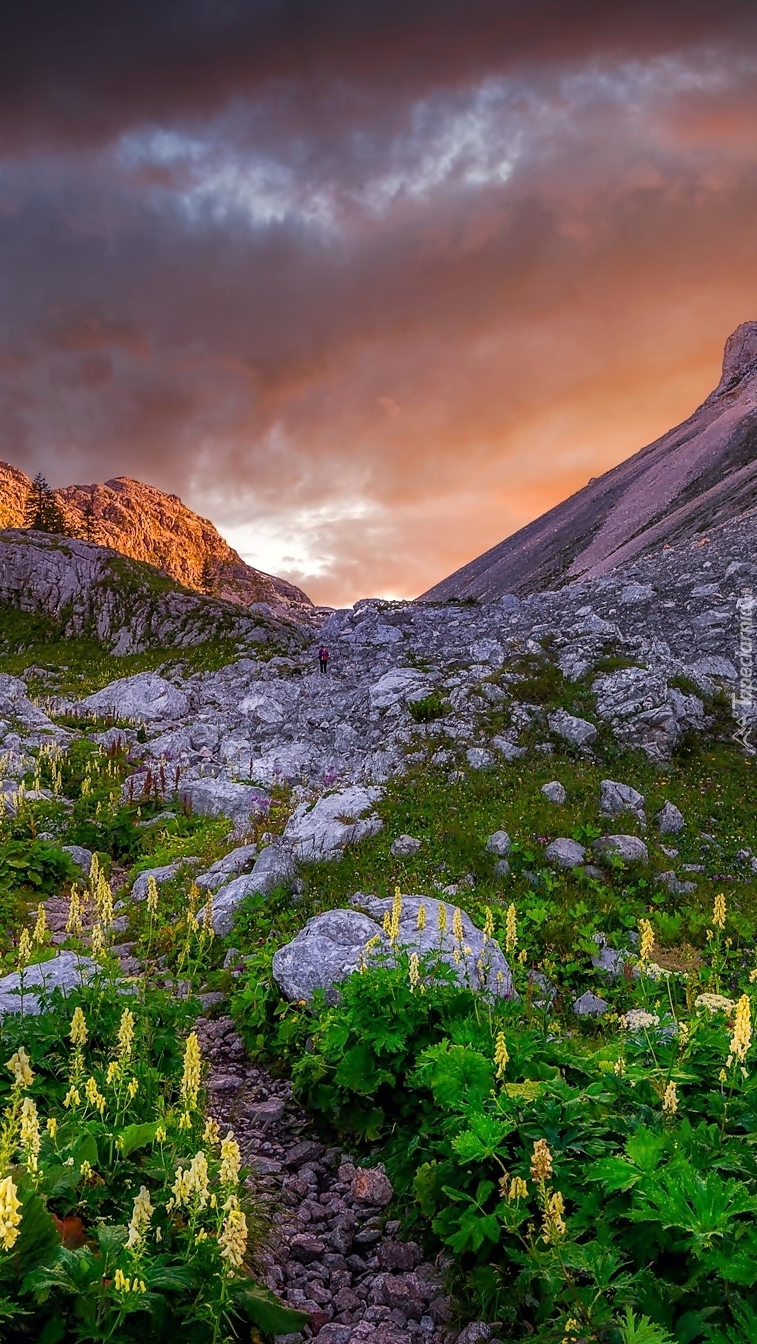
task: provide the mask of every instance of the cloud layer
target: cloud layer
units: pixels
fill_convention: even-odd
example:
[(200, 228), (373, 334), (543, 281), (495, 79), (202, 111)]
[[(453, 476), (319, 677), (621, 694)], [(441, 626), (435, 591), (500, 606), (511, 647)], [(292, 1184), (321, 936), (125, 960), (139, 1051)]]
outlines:
[(193, 0), (187, 4), (20, 6), (0, 71), (0, 455), (28, 471), (45, 470), (55, 485), (129, 474), (176, 493), (213, 520), (248, 560), (301, 583), (316, 600), (344, 603), (371, 592), (413, 596), (687, 415), (717, 381), (723, 340), (740, 321), (757, 316), (757, 94), (757, 35), (750, 5), (717, 3), (437, 3), (261, 4)]

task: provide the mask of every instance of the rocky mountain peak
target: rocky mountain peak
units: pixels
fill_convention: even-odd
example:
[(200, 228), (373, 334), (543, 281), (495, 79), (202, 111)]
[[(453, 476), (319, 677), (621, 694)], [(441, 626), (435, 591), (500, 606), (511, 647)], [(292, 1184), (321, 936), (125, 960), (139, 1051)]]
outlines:
[(716, 395), (732, 389), (749, 374), (757, 370), (757, 321), (748, 321), (741, 324), (728, 338), (725, 345), (721, 380), (716, 391)]

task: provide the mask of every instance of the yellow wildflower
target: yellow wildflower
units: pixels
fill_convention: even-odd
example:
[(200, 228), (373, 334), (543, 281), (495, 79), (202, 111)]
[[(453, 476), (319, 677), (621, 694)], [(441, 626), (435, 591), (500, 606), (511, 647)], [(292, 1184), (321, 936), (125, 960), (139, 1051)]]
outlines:
[(177, 1169), (174, 1183), (172, 1187), (173, 1201), (177, 1207), (181, 1207), (188, 1202), (191, 1190), (188, 1184), (188, 1173), (183, 1167), (178, 1167)]
[(384, 934), (391, 939), (392, 933), (392, 925), (390, 912), (388, 910), (384, 912), (382, 923), (382, 927)]
[(28, 931), (25, 927), (20, 934), (18, 948), (18, 966), (22, 969), (27, 965), (31, 957), (32, 949), (32, 942)]
[(621, 1057), (615, 1062), (614, 1069), (614, 1073), (619, 1077), (625, 1076), (626, 1069), (625, 1060)]
[(80, 1166), (80, 1173), (82, 1178), (86, 1181), (88, 1181), (92, 1174), (93, 1169), (91, 1163), (86, 1159), (82, 1159)]
[(546, 1181), (552, 1173), (553, 1166), (551, 1153), (545, 1139), (539, 1139), (534, 1144), (534, 1149), (531, 1164), (531, 1172), (534, 1180), (540, 1182)]
[(511, 903), (508, 907), (506, 915), (506, 933), (505, 942), (506, 952), (510, 954), (514, 953), (517, 943), (517, 922), (515, 905)]
[(726, 921), (726, 901), (724, 893), (718, 893), (714, 899), (712, 922), (715, 927), (723, 929)]
[(58, 1120), (54, 1117), (49, 1117), (46, 1123), (46, 1128), (49, 1136), (53, 1141), (56, 1138), (58, 1130)]
[(220, 1137), (220, 1130), (217, 1121), (212, 1118), (208, 1118), (206, 1122), (203, 1134), (203, 1139), (205, 1143), (214, 1145), (218, 1144)]
[(41, 944), (44, 942), (47, 932), (46, 915), (44, 905), (40, 902), (38, 906), (36, 920), (32, 936), (32, 940), (35, 945)]
[(123, 1011), (121, 1016), (117, 1039), (118, 1045), (118, 1057), (122, 1060), (130, 1059), (133, 1043), (135, 1018), (127, 1006)]
[(147, 881), (147, 889), (146, 904), (149, 915), (153, 918), (158, 912), (158, 908), (159, 896), (157, 884), (153, 875), (149, 875)]
[(411, 989), (415, 989), (420, 980), (419, 961), (418, 953), (413, 952), (410, 956), (409, 961), (409, 978)]
[(507, 1065), (509, 1061), (509, 1054), (505, 1040), (504, 1033), (500, 1031), (497, 1035), (495, 1044), (494, 1057), (494, 1061), (497, 1068), (497, 1077), (501, 1078), (504, 1074)]
[(507, 1197), (510, 1201), (528, 1197), (528, 1189), (526, 1181), (520, 1177), (514, 1177), (511, 1181)]
[(180, 1117), (178, 1124), (178, 1127), (180, 1131), (191, 1129), (192, 1125), (191, 1115), (188, 1111), (184, 1111)]
[(147, 1188), (142, 1184), (138, 1195), (134, 1198), (132, 1215), (129, 1224), (129, 1230), (126, 1244), (129, 1249), (139, 1245), (142, 1241), (154, 1210)]
[(69, 1035), (72, 1042), (75, 1046), (83, 1046), (86, 1042), (88, 1038), (88, 1031), (84, 1014), (81, 1008), (77, 1006), (74, 1011), (71, 1022)]
[(201, 1054), (197, 1034), (193, 1031), (187, 1038), (184, 1055), (183, 1077), (181, 1087), (181, 1094), (187, 1110), (196, 1109), (201, 1077)]
[(120, 1066), (118, 1062), (114, 1060), (109, 1062), (106, 1074), (106, 1081), (108, 1085), (112, 1085), (119, 1080), (121, 1072)]
[(437, 917), (438, 931), (441, 937), (445, 934), (447, 926), (447, 912), (445, 904), (440, 902), (438, 905), (438, 915)]
[(567, 1230), (562, 1215), (564, 1211), (564, 1203), (562, 1195), (559, 1191), (554, 1191), (549, 1197), (544, 1211), (543, 1228), (543, 1240), (549, 1244), (554, 1244), (562, 1238)]
[(66, 934), (75, 937), (81, 937), (83, 931), (82, 912), (82, 905), (79, 894), (79, 889), (75, 883), (71, 889), (69, 901), (69, 906), (67, 922), (65, 928)]
[(32, 1171), (36, 1171), (38, 1167), (38, 1159), (41, 1145), (39, 1119), (36, 1105), (30, 1097), (25, 1097), (21, 1109), (20, 1133), (21, 1145), (24, 1151), (27, 1164)]
[(493, 935), (494, 927), (493, 915), (491, 907), (487, 907), (485, 918), (483, 934), (485, 943)]
[(664, 1114), (673, 1115), (678, 1111), (678, 1099), (677, 1088), (675, 1082), (671, 1080), (667, 1085), (663, 1098), (662, 1109)]
[(166, 1141), (167, 1135), (167, 1131), (163, 1125), (159, 1125), (156, 1130), (155, 1139), (157, 1142), (162, 1143)]
[(458, 941), (462, 943), (464, 936), (461, 910), (456, 906), (453, 913), (452, 928), (453, 937)]
[(639, 957), (641, 963), (648, 961), (655, 943), (654, 931), (650, 922), (646, 919), (642, 918), (639, 922), (639, 927), (641, 934)]
[(92, 926), (90, 948), (92, 956), (95, 960), (102, 960), (105, 953), (105, 943), (102, 926), (98, 921)]
[(729, 1047), (731, 1055), (743, 1063), (750, 1046), (752, 1034), (751, 1019), (751, 1007), (749, 998), (745, 993), (739, 1000), (736, 1006), (736, 1013), (734, 1027)]
[(757, 968), (753, 968), (749, 975), (749, 983), (755, 983), (757, 980)]
[(94, 1078), (90, 1076), (85, 1083), (85, 1095), (88, 1102), (98, 1110), (102, 1117), (106, 1104), (106, 1099), (100, 1092)]
[(416, 922), (416, 927), (419, 932), (423, 932), (426, 926), (426, 907), (423, 902), (419, 907)]
[(63, 1103), (64, 1107), (68, 1108), (74, 1105), (79, 1105), (81, 1100), (79, 1090), (75, 1087), (71, 1087), (64, 1098)]
[(139, 1088), (139, 1084), (136, 1077), (132, 1077), (127, 1088), (127, 1093), (130, 1100), (133, 1100), (137, 1093)]
[(233, 1131), (229, 1130), (221, 1145), (221, 1158), (220, 1179), (223, 1184), (237, 1184), (241, 1163), (241, 1155), (238, 1143), (234, 1137)]
[(20, 1210), (21, 1204), (17, 1196), (17, 1189), (10, 1175), (0, 1180), (0, 1244), (6, 1252), (12, 1249), (19, 1235), (19, 1228), (22, 1217)]
[(237, 1207), (230, 1207), (227, 1212), (218, 1241), (221, 1256), (234, 1268), (241, 1269), (243, 1265), (247, 1246), (248, 1229), (244, 1212)]
[(16, 1087), (23, 1088), (31, 1086), (34, 1076), (33, 1072), (30, 1066), (30, 1060), (24, 1047), (20, 1047), (7, 1062), (6, 1066), (12, 1073)]
[(723, 1083), (727, 1082), (728, 1075), (725, 1069), (721, 1068), (718, 1075), (719, 1081)]
[(402, 898), (399, 886), (397, 886), (394, 893), (391, 920), (391, 938), (395, 942), (399, 935), (399, 930), (402, 907)]

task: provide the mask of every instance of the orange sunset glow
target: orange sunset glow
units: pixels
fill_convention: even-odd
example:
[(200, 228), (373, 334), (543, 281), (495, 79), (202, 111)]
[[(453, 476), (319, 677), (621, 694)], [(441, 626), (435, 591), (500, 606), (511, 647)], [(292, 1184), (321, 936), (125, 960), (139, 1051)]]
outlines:
[(129, 475), (176, 494), (214, 523), (250, 564), (293, 580), (317, 602), (346, 605), (367, 594), (413, 597), (688, 416), (717, 383), (724, 339), (740, 322), (757, 317), (757, 16), (754, 4), (683, 0), (606, 4), (580, 0), (496, 0), (247, 4), (93, 4), (65, 7), (17, 7), (0, 58), (0, 458), (57, 486)]

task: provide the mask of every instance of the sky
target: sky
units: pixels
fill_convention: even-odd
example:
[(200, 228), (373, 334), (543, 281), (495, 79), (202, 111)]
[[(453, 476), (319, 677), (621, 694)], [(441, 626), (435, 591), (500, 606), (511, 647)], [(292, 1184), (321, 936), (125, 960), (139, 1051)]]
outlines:
[(748, 0), (178, 0), (24, 0), (4, 22), (0, 58), (0, 457), (59, 486), (131, 475), (177, 495), (216, 526), (250, 563), (300, 584), (315, 601), (343, 606), (367, 595), (414, 597), (689, 415), (717, 383), (725, 338), (741, 321), (757, 318), (757, 5)]

